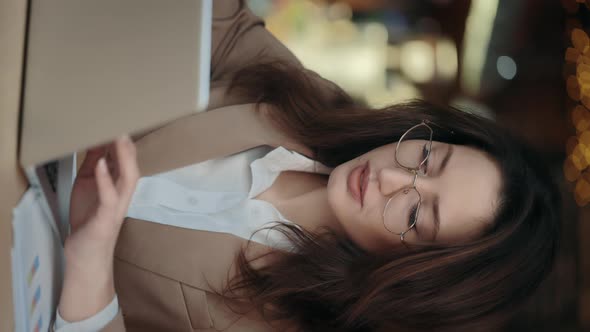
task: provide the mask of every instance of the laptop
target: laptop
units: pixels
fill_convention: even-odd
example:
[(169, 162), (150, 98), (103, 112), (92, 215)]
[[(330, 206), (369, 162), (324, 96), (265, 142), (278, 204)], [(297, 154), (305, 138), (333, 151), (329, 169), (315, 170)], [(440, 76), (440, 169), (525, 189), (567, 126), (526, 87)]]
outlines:
[(124, 133), (138, 133), (192, 113), (205, 110), (208, 102), (211, 48), (212, 0), (31, 0), (29, 6), (29, 11), (23, 91), (19, 160), (24, 168), (59, 159), (86, 148), (109, 141)]

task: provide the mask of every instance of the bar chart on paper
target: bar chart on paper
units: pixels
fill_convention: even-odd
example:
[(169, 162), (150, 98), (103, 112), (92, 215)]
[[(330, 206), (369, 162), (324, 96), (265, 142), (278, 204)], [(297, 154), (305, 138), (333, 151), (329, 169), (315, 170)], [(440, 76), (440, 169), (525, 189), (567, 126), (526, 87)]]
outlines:
[(13, 213), (14, 245), (12, 251), (13, 291), (15, 322), (15, 331), (39, 332), (48, 330), (54, 314), (62, 281), (63, 259), (61, 240), (52, 213), (48, 210), (44, 195), (38, 187), (31, 187), (25, 194)]

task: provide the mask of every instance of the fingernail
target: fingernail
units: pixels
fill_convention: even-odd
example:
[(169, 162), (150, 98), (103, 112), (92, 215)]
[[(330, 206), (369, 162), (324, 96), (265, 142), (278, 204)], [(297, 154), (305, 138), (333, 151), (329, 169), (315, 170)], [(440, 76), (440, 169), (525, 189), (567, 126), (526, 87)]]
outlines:
[(106, 173), (106, 162), (104, 158), (105, 157), (101, 157), (98, 162), (98, 171), (102, 173)]

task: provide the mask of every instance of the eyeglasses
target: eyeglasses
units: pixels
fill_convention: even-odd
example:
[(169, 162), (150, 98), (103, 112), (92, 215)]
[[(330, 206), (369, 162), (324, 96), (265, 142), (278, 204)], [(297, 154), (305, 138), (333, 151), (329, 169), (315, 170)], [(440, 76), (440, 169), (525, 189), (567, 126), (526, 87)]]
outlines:
[[(416, 186), (416, 181), (419, 175), (425, 175), (432, 146), (433, 130), (424, 120), (423, 122), (408, 129), (400, 138), (397, 144), (395, 152), (395, 162), (402, 168), (414, 175), (413, 180), (410, 185), (401, 189), (390, 197), (385, 206), (383, 213), (383, 223), (386, 229), (392, 233), (400, 236), (402, 243), (405, 243), (405, 235), (415, 228), (420, 219), (420, 208), (422, 201), (422, 197)], [(416, 137), (426, 137), (430, 137), (424, 144), (413, 140)], [(399, 222), (400, 217), (403, 217), (405, 222)]]

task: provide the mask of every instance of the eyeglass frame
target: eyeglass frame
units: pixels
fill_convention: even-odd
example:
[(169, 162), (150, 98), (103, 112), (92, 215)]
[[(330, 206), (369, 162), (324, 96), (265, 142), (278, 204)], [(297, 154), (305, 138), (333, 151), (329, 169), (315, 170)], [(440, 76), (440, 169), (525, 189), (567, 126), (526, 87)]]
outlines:
[[(422, 196), (416, 187), (416, 183), (420, 169), (428, 160), (432, 149), (433, 135), (433, 129), (428, 125), (429, 121), (423, 120), (422, 122), (411, 127), (400, 137), (397, 143), (394, 158), (398, 165), (405, 170), (414, 175), (414, 177), (411, 185), (402, 188), (399, 190), (415, 190), (419, 197), (418, 206), (417, 206), (414, 220), (408, 229), (401, 233), (393, 232), (387, 227), (385, 219), (385, 214), (392, 199), (397, 193), (392, 194), (389, 198), (384, 208), (382, 216), (384, 228), (392, 234), (400, 235), (400, 239), (402, 243), (405, 243), (405, 234), (406, 234), (416, 227), (419, 215), (420, 208), (422, 201)], [(406, 135), (414, 129), (419, 127), (424, 126), (429, 129), (430, 133), (428, 152), (427, 155), (417, 167), (412, 168), (402, 164), (398, 159), (398, 152), (400, 147), (400, 143), (404, 140)]]

